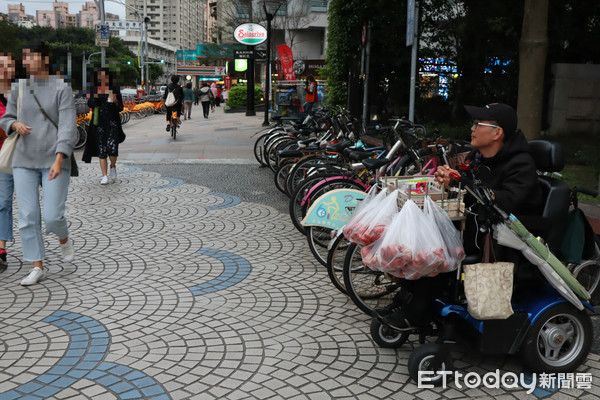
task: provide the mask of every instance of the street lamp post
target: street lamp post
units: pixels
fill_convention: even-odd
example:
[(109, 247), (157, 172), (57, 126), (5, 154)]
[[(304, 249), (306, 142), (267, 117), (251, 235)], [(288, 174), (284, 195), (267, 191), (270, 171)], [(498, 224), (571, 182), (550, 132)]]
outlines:
[(83, 53), (82, 78), (82, 89), (85, 93), (86, 92), (87, 80), (87, 65), (90, 64), (90, 60), (92, 56), (98, 54), (103, 54), (100, 52), (95, 52), (90, 54), (86, 60), (85, 54), (85, 50)]
[[(265, 77), (265, 110), (263, 126), (269, 126), (269, 109), (271, 85), (271, 23), (274, 17), (278, 12), (280, 7), (286, 3), (286, 0), (261, 0), (267, 19), (267, 28), (266, 53), (267, 61)], [(277, 7), (273, 13), (269, 13), (268, 7)]]

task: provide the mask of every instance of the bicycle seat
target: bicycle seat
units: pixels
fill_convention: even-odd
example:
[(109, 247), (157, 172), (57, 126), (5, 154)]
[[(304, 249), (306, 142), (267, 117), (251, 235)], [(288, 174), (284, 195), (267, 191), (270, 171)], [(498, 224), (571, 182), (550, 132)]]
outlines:
[(326, 146), (326, 151), (329, 152), (338, 153), (342, 153), (344, 149), (350, 145), (350, 141), (346, 140), (343, 140), (336, 144), (330, 144)]
[(356, 150), (352, 150), (348, 152), (344, 151), (344, 154), (350, 159), (356, 161), (360, 161), (366, 159), (372, 158), (377, 153), (373, 152), (364, 151)]
[(281, 158), (295, 158), (302, 157), (304, 153), (300, 150), (281, 150), (279, 151), (278, 152), (278, 157)]
[(377, 169), (386, 165), (390, 163), (391, 160), (384, 158), (376, 159), (369, 158), (361, 160), (361, 162), (367, 169), (372, 170)]
[(316, 139), (312, 138), (311, 139), (307, 139), (301, 140), (298, 141), (297, 144), (299, 148), (306, 148), (309, 144), (313, 143)]

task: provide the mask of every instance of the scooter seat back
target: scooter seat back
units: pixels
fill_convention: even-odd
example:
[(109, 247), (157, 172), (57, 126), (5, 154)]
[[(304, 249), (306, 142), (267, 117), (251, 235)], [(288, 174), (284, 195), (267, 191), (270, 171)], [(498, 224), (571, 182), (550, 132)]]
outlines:
[[(538, 176), (545, 200), (543, 207), (542, 216), (549, 225), (542, 236), (552, 251), (558, 250), (562, 241), (567, 224), (570, 200), (570, 190), (567, 184), (563, 181), (547, 176)], [(533, 140), (529, 142), (530, 151), (536, 163), (536, 167), (539, 171), (548, 172), (558, 172), (562, 170), (564, 166), (564, 150), (560, 144), (543, 140)]]

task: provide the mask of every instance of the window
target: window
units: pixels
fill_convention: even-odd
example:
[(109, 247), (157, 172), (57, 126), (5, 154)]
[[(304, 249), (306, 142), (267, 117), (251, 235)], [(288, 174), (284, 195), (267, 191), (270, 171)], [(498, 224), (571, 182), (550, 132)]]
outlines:
[(327, 5), (328, 1), (326, 0), (311, 0), (310, 6), (311, 5), (310, 11), (313, 12), (327, 12)]
[(248, 4), (243, 4), (239, 1), (237, 1), (235, 5), (235, 16), (236, 18), (249, 19), (250, 17), (250, 8)]

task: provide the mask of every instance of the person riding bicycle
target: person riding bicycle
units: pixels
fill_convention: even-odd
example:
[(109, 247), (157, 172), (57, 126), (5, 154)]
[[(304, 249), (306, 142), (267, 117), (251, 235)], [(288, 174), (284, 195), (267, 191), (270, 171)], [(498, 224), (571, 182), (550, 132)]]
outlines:
[(169, 131), (171, 127), (170, 123), (173, 110), (177, 112), (177, 118), (179, 124), (183, 100), (183, 89), (178, 85), (179, 80), (179, 76), (173, 75), (171, 78), (171, 83), (168, 84), (165, 91), (163, 95), (163, 100), (166, 100), (169, 95), (172, 91), (175, 97), (176, 101), (175, 105), (166, 106), (166, 117), (167, 125), (166, 130)]
[[(471, 144), (474, 149), (466, 156), (466, 161), (474, 171), (477, 178), (492, 191), (497, 205), (506, 212), (518, 215), (541, 215), (543, 196), (541, 187), (538, 181), (535, 162), (529, 151), (528, 143), (522, 131), (517, 128), (517, 115), (513, 108), (508, 105), (500, 103), (492, 103), (483, 107), (465, 106), (466, 111), (474, 120), (471, 129)], [(423, 278), (412, 281), (404, 281), (405, 285), (393, 303), (384, 310), (377, 310), (375, 316), (394, 329), (403, 330), (412, 327), (426, 326), (430, 323), (433, 311), (431, 307), (434, 299), (448, 286), (449, 274), (441, 274), (433, 278)], [(478, 254), (483, 245), (484, 235), (478, 232), (478, 220), (483, 220), (484, 215), (475, 216), (468, 214), (463, 239), (466, 254)], [(520, 252), (498, 246), (494, 246), (496, 258), (517, 263), (521, 258)], [(447, 166), (440, 166), (434, 175), (440, 184), (450, 185), (451, 175), (459, 172)], [(482, 213), (475, 204), (471, 204), (474, 214)], [(465, 197), (465, 204), (470, 200)], [(537, 275), (534, 280), (539, 283)]]

